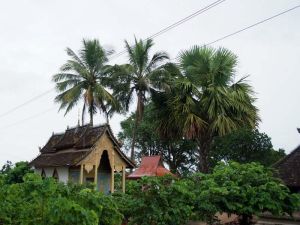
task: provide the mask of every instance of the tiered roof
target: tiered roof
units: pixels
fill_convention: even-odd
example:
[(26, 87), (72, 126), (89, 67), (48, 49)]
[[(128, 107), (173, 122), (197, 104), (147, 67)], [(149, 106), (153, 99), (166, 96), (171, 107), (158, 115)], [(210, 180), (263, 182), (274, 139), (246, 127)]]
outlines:
[(74, 166), (78, 163), (86, 156), (90, 153), (92, 149), (91, 149), (100, 138), (103, 134), (107, 133), (109, 137), (115, 145), (115, 149), (120, 155), (128, 164), (130, 168), (134, 168), (134, 163), (129, 160), (126, 156), (120, 149), (120, 143), (117, 141), (112, 132), (109, 125), (106, 124), (94, 127), (89, 125), (79, 126), (72, 128), (67, 129), (64, 133), (57, 134), (53, 134), (50, 138), (46, 144), (40, 151), (40, 155), (31, 162), (30, 164), (37, 168), (45, 167), (68, 166)]

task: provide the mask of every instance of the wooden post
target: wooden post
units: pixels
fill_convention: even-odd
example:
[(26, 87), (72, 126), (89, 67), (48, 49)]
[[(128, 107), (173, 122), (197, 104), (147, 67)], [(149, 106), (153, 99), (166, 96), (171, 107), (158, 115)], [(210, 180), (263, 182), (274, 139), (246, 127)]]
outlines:
[(98, 181), (98, 161), (100, 161), (100, 159), (98, 159), (99, 152), (98, 154), (96, 151), (95, 158), (95, 173), (94, 177), (95, 189), (96, 191), (98, 188), (98, 184), (97, 179)]
[(80, 184), (83, 184), (83, 174), (84, 164), (81, 164), (80, 171)]
[(126, 170), (125, 172), (126, 167), (124, 166), (122, 166), (122, 192), (125, 193), (125, 177), (126, 173), (125, 175)]
[(95, 165), (95, 170), (94, 179), (95, 187), (96, 191), (98, 187), (97, 183), (98, 173), (98, 168), (96, 163)]
[(114, 166), (112, 166), (111, 171), (111, 193), (114, 193)]

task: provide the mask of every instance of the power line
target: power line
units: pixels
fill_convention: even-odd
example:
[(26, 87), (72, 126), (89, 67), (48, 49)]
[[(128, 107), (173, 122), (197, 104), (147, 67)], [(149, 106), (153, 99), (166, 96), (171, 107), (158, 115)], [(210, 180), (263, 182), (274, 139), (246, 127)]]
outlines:
[(56, 107), (53, 107), (49, 108), (47, 110), (43, 111), (31, 116), (24, 119), (18, 121), (14, 123), (10, 124), (6, 126), (0, 127), (0, 131), (4, 130), (8, 128), (12, 127), (21, 123), (23, 123), (29, 120), (34, 119), (43, 115), (46, 113), (47, 113), (54, 110), (55, 108), (56, 110)]
[[(148, 37), (148, 38), (142, 40), (144, 41), (155, 38), (158, 36), (159, 36), (180, 25), (188, 21), (201, 14), (218, 5), (227, 0), (218, 0), (202, 8), (178, 21), (164, 28)], [(118, 53), (117, 53), (111, 57), (110, 56), (110, 60), (118, 57), (126, 53), (128, 51), (124, 50)]]
[[(263, 23), (271, 20), (282, 15), (294, 10), (300, 7), (300, 5), (297, 5), (293, 7), (276, 14), (272, 16), (259, 21), (251, 25), (245, 27), (236, 31), (226, 35), (213, 41), (206, 44), (201, 45), (201, 47), (206, 47), (204, 46), (210, 45), (223, 40), (230, 37), (238, 34), (242, 32), (252, 28)], [(174, 58), (169, 61), (180, 59), (179, 58), (180, 56), (178, 56)]]
[(256, 26), (273, 19), (287, 13), (300, 7), (300, 5), (298, 5), (296, 6), (281, 12), (272, 16), (255, 23), (249, 26), (243, 28), (239, 30), (224, 36), (211, 42), (206, 44), (206, 45), (210, 45), (225, 39), (229, 37), (233, 36), (242, 32)]
[(0, 118), (5, 116), (11, 113), (28, 104), (29, 104), (34, 101), (48, 94), (54, 90), (54, 88), (51, 89), (46, 91), (32, 98), (21, 104), (16, 106), (13, 108), (12, 108), (9, 110), (1, 114), (0, 113)]

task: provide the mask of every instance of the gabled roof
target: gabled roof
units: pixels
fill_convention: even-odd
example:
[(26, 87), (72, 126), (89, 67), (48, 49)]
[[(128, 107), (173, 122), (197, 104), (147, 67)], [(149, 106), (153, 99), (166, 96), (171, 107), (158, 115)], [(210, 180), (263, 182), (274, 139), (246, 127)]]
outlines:
[(274, 165), (274, 168), (278, 170), (278, 174), (279, 176), (286, 185), (290, 187), (300, 187), (300, 147), (299, 145), (296, 149), (279, 161)]
[(91, 149), (100, 138), (103, 134), (107, 133), (109, 138), (111, 139), (115, 146), (115, 149), (128, 165), (128, 167), (133, 168), (135, 167), (134, 163), (120, 150), (120, 145), (114, 136), (111, 129), (109, 125), (106, 124), (94, 127), (87, 125), (83, 126), (79, 126), (72, 128), (68, 128), (64, 133), (58, 134), (53, 134), (50, 138), (46, 144), (40, 151), (41, 154), (30, 163), (32, 165), (36, 167), (59, 166), (74, 166), (90, 153)]
[(163, 176), (168, 174), (173, 175), (170, 171), (165, 168), (162, 161), (161, 156), (147, 156), (142, 158), (140, 166), (131, 174), (128, 177), (128, 179), (138, 179), (144, 176)]

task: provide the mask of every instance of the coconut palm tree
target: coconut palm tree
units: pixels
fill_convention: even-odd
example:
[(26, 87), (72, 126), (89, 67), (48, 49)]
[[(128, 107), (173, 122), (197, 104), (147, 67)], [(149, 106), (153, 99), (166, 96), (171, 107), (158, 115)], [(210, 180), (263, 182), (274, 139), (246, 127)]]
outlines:
[(125, 42), (129, 63), (122, 65), (115, 65), (112, 70), (113, 81), (110, 82), (115, 95), (121, 103), (124, 109), (128, 111), (130, 105), (135, 95), (137, 99), (135, 125), (132, 136), (131, 159), (134, 160), (135, 134), (137, 128), (143, 116), (144, 106), (147, 99), (147, 95), (152, 88), (161, 88), (162, 82), (158, 82), (160, 76), (165, 68), (163, 65), (157, 65), (161, 63), (165, 60), (169, 58), (166, 52), (157, 52), (150, 56), (150, 51), (154, 44), (151, 39), (144, 40), (137, 40), (135, 37), (135, 43), (131, 46), (126, 40)]
[(83, 39), (83, 46), (77, 55), (70, 47), (65, 50), (70, 58), (60, 69), (60, 73), (54, 75), (53, 80), (56, 84), (56, 88), (59, 93), (54, 100), (60, 104), (60, 110), (65, 108), (65, 115), (81, 100), (83, 100), (82, 123), (84, 123), (84, 115), (87, 108), (90, 116), (90, 124), (93, 125), (93, 115), (97, 112), (97, 108), (101, 112), (105, 114), (107, 122), (110, 114), (115, 110), (118, 110), (118, 103), (114, 97), (106, 90), (102, 83), (103, 79), (106, 77), (105, 72), (107, 68), (108, 58), (113, 52), (104, 49), (100, 44), (98, 40), (87, 40)]
[(228, 50), (223, 48), (216, 49), (205, 47), (194, 46), (189, 50), (181, 52), (179, 56), (179, 64), (180, 70), (177, 71), (176, 77), (178, 77), (173, 84), (170, 92), (153, 92), (153, 99), (155, 103), (158, 116), (158, 128), (162, 136), (167, 137), (171, 137), (195, 139), (198, 144), (199, 170), (207, 173), (209, 169), (208, 158), (211, 144), (215, 136), (221, 136), (241, 127), (255, 127), (259, 119), (257, 109), (254, 105), (253, 89), (243, 78), (236, 82), (234, 80), (236, 74), (237, 56)]

